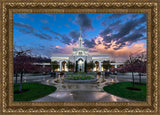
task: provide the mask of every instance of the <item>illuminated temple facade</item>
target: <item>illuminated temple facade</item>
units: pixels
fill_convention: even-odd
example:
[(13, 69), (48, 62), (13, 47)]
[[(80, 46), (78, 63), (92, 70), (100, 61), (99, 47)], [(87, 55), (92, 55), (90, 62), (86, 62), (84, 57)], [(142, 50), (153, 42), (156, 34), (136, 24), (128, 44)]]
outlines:
[(59, 69), (58, 67), (57, 71), (68, 71), (68, 69), (66, 65), (68, 61), (69, 61), (75, 64), (74, 68), (75, 67), (74, 71), (82, 72), (86, 71), (85, 70), (86, 63), (90, 63), (88, 62), (93, 61), (95, 64), (95, 68), (94, 66), (93, 71), (103, 71), (102, 63), (103, 61), (107, 61), (111, 58), (108, 57), (110, 56), (105, 54), (99, 55), (90, 55), (88, 49), (88, 48), (83, 46), (83, 39), (80, 33), (79, 41), (78, 39), (79, 43), (79, 45), (80, 46), (73, 48), (72, 54), (56, 54), (56, 55), (54, 54), (51, 58), (52, 63), (53, 61), (57, 61), (59, 64)]

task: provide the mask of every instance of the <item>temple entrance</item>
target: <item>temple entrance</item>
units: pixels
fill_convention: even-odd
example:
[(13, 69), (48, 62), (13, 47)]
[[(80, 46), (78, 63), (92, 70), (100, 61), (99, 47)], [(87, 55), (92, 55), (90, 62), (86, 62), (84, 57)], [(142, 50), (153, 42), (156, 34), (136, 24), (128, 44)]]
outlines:
[(62, 63), (62, 71), (66, 71), (66, 62), (64, 60)]
[(95, 71), (99, 71), (99, 62), (97, 60), (95, 63)]
[(84, 72), (84, 62), (81, 58), (79, 59), (78, 60), (78, 72)]

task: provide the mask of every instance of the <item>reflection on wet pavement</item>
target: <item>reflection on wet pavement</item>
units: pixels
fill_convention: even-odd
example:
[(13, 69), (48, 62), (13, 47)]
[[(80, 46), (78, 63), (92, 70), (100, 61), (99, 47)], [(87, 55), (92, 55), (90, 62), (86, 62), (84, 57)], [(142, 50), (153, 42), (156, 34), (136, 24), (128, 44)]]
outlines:
[(130, 100), (115, 96), (110, 94), (106, 92), (102, 92), (86, 91), (57, 91), (49, 95), (33, 101), (34, 102), (92, 102), (96, 101), (103, 102), (128, 102), (133, 101), (135, 100)]
[[(43, 84), (52, 85), (58, 88), (57, 89), (57, 90), (49, 95), (33, 101), (34, 102), (92, 102), (96, 101), (103, 102), (124, 102), (135, 101), (133, 100), (126, 99), (119, 97), (115, 96), (108, 93), (103, 90), (103, 87), (114, 83), (119, 82), (119, 81), (116, 77), (114, 78), (110, 78), (104, 79), (104, 78), (100, 76), (100, 78), (98, 75), (99, 79), (94, 83), (67, 83), (62, 81), (62, 79), (65, 77), (59, 77), (54, 79), (52, 78), (45, 80), (45, 82), (42, 82)], [(54, 83), (55, 79), (59, 79), (60, 82), (58, 83)]]

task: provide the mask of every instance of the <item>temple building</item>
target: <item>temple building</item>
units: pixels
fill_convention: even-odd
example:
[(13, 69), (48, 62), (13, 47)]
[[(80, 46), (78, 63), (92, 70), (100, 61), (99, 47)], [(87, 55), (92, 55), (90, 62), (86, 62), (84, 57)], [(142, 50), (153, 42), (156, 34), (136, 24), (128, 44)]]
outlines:
[(79, 46), (74, 48), (73, 49), (72, 54), (54, 54), (51, 58), (52, 63), (53, 61), (57, 61), (59, 64), (59, 69), (58, 67), (57, 71), (68, 71), (68, 69), (66, 65), (68, 61), (69, 61), (75, 64), (75, 66), (76, 69), (73, 70), (80, 72), (84, 72), (85, 70), (86, 63), (90, 63), (88, 62), (93, 61), (95, 63), (95, 67), (94, 67), (93, 71), (103, 71), (102, 63), (103, 61), (107, 61), (111, 58), (108, 57), (110, 56), (105, 54), (97, 55), (90, 55), (88, 49), (88, 48), (83, 46), (83, 38), (81, 36), (81, 32), (80, 35), (78, 42), (79, 40)]

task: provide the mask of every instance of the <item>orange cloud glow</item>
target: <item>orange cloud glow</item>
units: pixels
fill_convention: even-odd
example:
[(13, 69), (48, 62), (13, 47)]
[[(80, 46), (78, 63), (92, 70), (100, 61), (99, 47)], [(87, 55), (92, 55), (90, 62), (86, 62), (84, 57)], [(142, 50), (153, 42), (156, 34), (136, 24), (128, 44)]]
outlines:
[[(127, 46), (127, 45), (121, 48), (117, 50), (113, 49), (115, 48), (119, 45), (121, 44), (118, 44), (117, 46), (116, 41), (111, 41), (110, 43), (106, 43), (104, 42), (102, 37), (97, 37), (95, 40), (96, 45), (92, 48), (89, 48), (89, 51), (92, 51), (88, 53), (91, 54), (109, 54), (111, 60), (113, 60), (117, 62), (123, 62), (127, 60), (129, 55), (132, 54), (136, 55), (142, 52), (146, 52), (145, 43), (141, 42), (142, 43), (135, 43), (130, 46)], [(58, 48), (63, 49), (62, 53), (67, 54), (72, 54), (72, 51), (73, 47), (78, 47), (78, 43), (74, 43), (74, 44), (65, 45), (65, 47), (63, 47), (55, 46)], [(110, 45), (110, 47), (106, 48), (105, 44), (108, 45)], [(125, 43), (127, 44), (127, 42)]]
[(72, 54), (72, 51), (74, 47), (78, 47), (78, 43), (73, 43), (75, 44), (70, 43), (69, 45), (65, 45), (65, 47), (63, 47), (63, 53), (66, 54)]
[(89, 50), (95, 50), (98, 52), (89, 53), (92, 54), (109, 54), (111, 59), (117, 61), (125, 61), (128, 57), (130, 54), (134, 54), (135, 55), (146, 51), (146, 48), (144, 47), (145, 45), (145, 43), (137, 43), (130, 46), (125, 46), (120, 49), (116, 50), (113, 49), (117, 47), (116, 46), (119, 46), (117, 45), (116, 45), (116, 41), (111, 41), (111, 43), (107, 43), (107, 45), (111, 44), (110, 48), (106, 48), (105, 50), (105, 47), (104, 42), (101, 42), (99, 45), (96, 41), (100, 39), (100, 40), (104, 40), (103, 39), (102, 37), (97, 37), (95, 41), (96, 44), (94, 48), (90, 48)]

